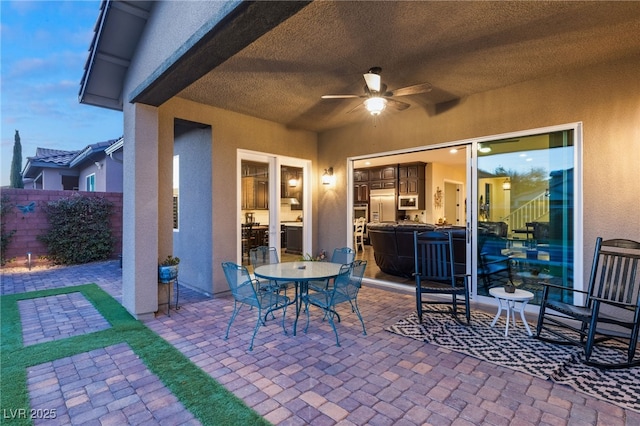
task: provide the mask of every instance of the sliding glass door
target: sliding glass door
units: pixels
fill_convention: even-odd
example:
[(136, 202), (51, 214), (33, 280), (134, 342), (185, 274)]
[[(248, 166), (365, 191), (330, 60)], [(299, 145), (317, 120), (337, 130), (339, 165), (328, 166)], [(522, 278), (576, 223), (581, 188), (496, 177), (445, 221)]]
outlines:
[[(477, 272), (477, 296), (488, 296), (489, 288), (511, 281), (518, 287), (535, 293), (534, 303), (539, 299), (541, 290), (540, 281), (545, 281), (567, 287), (573, 287), (575, 276), (574, 254), (576, 243), (574, 218), (576, 213), (575, 175), (576, 165), (575, 129), (569, 128), (506, 138), (476, 142), (477, 163), (475, 189), (476, 246)], [(567, 299), (568, 295), (558, 293), (556, 297)]]

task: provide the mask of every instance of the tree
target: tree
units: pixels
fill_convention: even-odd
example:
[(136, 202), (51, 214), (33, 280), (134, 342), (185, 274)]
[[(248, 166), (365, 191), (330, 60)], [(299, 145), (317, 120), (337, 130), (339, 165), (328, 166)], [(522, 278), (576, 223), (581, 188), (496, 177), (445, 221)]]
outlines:
[(16, 130), (14, 139), (14, 143), (13, 154), (10, 173), (10, 187), (15, 188), (23, 188), (24, 186), (22, 177), (21, 173), (22, 165), (22, 152), (19, 132)]

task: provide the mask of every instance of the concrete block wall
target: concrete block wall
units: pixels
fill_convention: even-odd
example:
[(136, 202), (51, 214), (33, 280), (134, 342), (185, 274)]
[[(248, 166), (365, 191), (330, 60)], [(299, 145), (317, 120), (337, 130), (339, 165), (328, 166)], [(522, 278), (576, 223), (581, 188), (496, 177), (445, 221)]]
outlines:
[[(47, 247), (36, 238), (43, 234), (48, 230), (49, 225), (45, 211), (47, 203), (79, 193), (85, 195), (105, 198), (113, 203), (113, 209), (110, 222), (112, 234), (115, 239), (113, 253), (114, 258), (121, 254), (122, 240), (122, 193), (106, 192), (93, 192), (54, 190), (26, 189), (2, 189), (1, 196), (7, 196), (12, 207), (3, 219), (6, 232), (16, 230), (6, 250), (5, 257), (9, 261), (9, 265), (17, 263), (21, 265), (27, 260), (27, 251), (32, 253), (32, 261), (36, 262), (38, 258), (47, 254)], [(17, 206), (27, 206), (34, 202), (33, 211), (24, 212)]]

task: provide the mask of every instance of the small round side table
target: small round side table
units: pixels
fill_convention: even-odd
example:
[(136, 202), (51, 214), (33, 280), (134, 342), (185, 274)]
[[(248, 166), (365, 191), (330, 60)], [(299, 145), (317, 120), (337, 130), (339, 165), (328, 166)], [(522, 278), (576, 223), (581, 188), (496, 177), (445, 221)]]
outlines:
[[(507, 293), (503, 287), (494, 287), (489, 290), (490, 295), (496, 298), (498, 303), (498, 311), (491, 324), (491, 327), (494, 327), (504, 308), (506, 311), (506, 318), (505, 337), (508, 336), (509, 325), (512, 320), (515, 328), (516, 322), (515, 313), (518, 312), (529, 336), (533, 335), (526, 320), (524, 314), (525, 307), (528, 302), (534, 298), (534, 293), (520, 289), (516, 289), (514, 293)], [(520, 306), (515, 305), (520, 301)]]

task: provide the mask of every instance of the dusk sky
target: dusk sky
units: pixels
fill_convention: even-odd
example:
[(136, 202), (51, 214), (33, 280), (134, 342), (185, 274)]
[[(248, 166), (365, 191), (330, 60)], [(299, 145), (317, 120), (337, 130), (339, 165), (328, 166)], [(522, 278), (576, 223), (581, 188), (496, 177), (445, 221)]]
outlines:
[(91, 144), (121, 137), (123, 132), (122, 112), (80, 104), (78, 98), (80, 83), (99, 10), (100, 0), (87, 1), (12, 1), (0, 0), (0, 13), (1, 139), (0, 185), (8, 185), (13, 148), (15, 130), (19, 131), (21, 137), (23, 169), (28, 156), (34, 156), (37, 147), (70, 150), (79, 150)]

